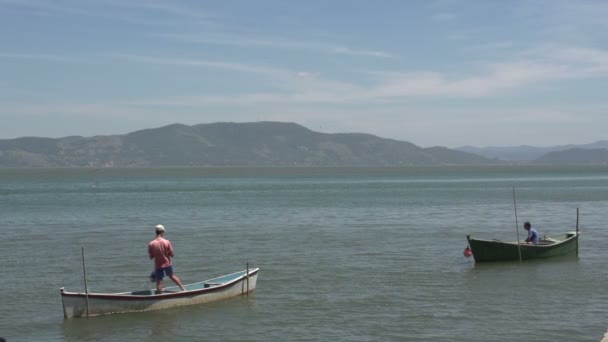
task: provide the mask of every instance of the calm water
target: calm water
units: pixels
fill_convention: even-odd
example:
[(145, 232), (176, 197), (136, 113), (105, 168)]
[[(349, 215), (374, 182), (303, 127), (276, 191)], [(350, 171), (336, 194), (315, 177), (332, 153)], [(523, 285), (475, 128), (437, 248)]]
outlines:
[[(1, 268), (0, 335), (11, 341), (219, 341), (242, 340), (377, 341), (598, 341), (608, 327), (608, 270), (606, 266), (608, 233), (608, 167), (568, 168), (517, 168), (513, 167), (445, 168), (221, 169), (70, 169), (0, 170)], [(176, 250), (175, 271), (186, 284), (243, 269), (246, 262), (261, 268), (256, 294), (203, 305), (161, 311), (69, 320), (63, 318), (59, 289), (83, 291), (81, 245), (85, 247), (89, 288), (96, 292), (115, 292), (154, 287), (147, 279), (151, 266), (146, 247), (157, 224), (163, 223)], [(515, 240), (512, 186), (516, 186), (519, 223), (530, 219), (543, 235), (575, 229), (576, 207), (580, 207), (581, 244), (580, 257), (538, 262), (485, 264), (477, 266), (462, 255), (467, 236)]]

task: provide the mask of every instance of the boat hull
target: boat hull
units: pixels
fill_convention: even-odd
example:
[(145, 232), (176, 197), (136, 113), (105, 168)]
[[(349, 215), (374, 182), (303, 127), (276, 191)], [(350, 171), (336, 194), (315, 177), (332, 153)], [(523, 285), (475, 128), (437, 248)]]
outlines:
[(175, 287), (167, 288), (168, 292), (161, 294), (154, 294), (155, 290), (111, 294), (101, 293), (78, 293), (68, 292), (61, 288), (61, 296), (63, 305), (64, 317), (68, 318), (85, 317), (115, 313), (136, 312), (165, 309), (174, 307), (199, 304), (215, 301), (245, 294), (256, 289), (259, 268), (249, 270), (249, 276), (243, 271), (197, 283), (185, 285), (187, 291), (174, 292), (170, 289), (180, 290)]
[(472, 251), (473, 256), (476, 262), (511, 261), (518, 261), (521, 248), (521, 260), (540, 259), (568, 255), (576, 253), (579, 235), (575, 232), (569, 232), (551, 236), (537, 245), (513, 242), (504, 242), (496, 240), (485, 240), (473, 239), (467, 236), (468, 243)]

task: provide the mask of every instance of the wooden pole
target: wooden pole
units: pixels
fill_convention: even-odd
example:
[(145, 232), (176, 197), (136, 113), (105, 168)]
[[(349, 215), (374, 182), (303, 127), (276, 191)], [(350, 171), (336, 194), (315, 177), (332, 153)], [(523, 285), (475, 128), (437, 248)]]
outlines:
[(88, 289), (87, 276), (85, 262), (85, 257), (84, 248), (82, 245), (81, 249), (82, 255), (82, 260), (83, 272), (85, 289), (86, 307), (86, 316), (88, 319), (89, 315), (89, 298), (88, 293), (89, 295)]
[(515, 192), (515, 187), (513, 187), (513, 198), (514, 206), (515, 218), (516, 228), (517, 240), (519, 259), (520, 263), (522, 262), (522, 258), (520, 241), (519, 236), (518, 223), (517, 210)]
[(579, 208), (577, 208), (576, 226), (576, 255), (578, 258), (579, 250)]
[(247, 276), (246, 280), (247, 286), (247, 297), (249, 294), (249, 264), (247, 261), (246, 268), (246, 272)]

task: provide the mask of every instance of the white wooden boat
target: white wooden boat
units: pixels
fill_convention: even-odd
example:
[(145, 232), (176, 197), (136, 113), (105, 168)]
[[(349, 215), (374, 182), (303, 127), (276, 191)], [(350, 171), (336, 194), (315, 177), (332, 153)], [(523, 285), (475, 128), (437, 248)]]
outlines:
[(164, 309), (179, 306), (199, 304), (245, 294), (255, 290), (259, 268), (245, 270), (195, 283), (184, 285), (187, 291), (181, 291), (178, 286), (166, 287), (162, 294), (157, 294), (155, 289), (139, 291), (116, 293), (87, 293), (67, 292), (62, 286), (60, 290), (65, 318), (84, 317), (115, 313), (135, 312)]

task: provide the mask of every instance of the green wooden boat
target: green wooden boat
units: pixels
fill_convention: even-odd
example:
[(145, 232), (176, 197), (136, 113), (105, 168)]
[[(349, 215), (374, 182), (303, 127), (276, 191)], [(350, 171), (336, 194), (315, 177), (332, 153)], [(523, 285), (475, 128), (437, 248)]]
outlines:
[(474, 239), (467, 235), (468, 243), (476, 262), (509, 261), (519, 261), (519, 251), (521, 248), (521, 259), (525, 260), (546, 258), (577, 253), (578, 245), (579, 232), (575, 231), (546, 236), (541, 239), (538, 245), (524, 243), (515, 241), (511, 242), (505, 242), (497, 240), (488, 240)]

